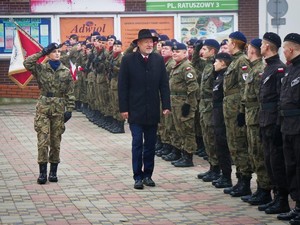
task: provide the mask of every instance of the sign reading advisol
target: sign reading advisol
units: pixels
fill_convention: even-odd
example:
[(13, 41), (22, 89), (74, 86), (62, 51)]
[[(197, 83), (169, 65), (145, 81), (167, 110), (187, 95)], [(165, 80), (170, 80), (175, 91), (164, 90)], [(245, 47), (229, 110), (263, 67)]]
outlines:
[(195, 10), (208, 11), (229, 11), (238, 10), (238, 0), (210, 0), (212, 1), (206, 0), (174, 0), (170, 1), (156, 0), (146, 0), (146, 10), (149, 11), (191, 11)]

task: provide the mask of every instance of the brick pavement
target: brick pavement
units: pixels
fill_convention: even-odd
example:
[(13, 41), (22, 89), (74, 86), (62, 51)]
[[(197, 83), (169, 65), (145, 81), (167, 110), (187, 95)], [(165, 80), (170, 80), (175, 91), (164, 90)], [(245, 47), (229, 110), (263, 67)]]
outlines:
[[(131, 167), (131, 153), (130, 149), (131, 139), (127, 125), (125, 134), (112, 134), (90, 123), (82, 113), (74, 112), (73, 117), (66, 125), (67, 129), (63, 137), (61, 152), (61, 160), (58, 171), (59, 183), (36, 184), (38, 173), (36, 142), (36, 134), (33, 128), (34, 104), (24, 105), (0, 105), (0, 224), (43, 224), (56, 225), (75, 224), (82, 225), (89, 224), (118, 225), (145, 224), (168, 225), (175, 224), (184, 225), (207, 224), (236, 225), (289, 224), (277, 220), (275, 215), (267, 215), (237, 198), (223, 194), (222, 189), (216, 189), (209, 183), (205, 183), (197, 179), (196, 175), (207, 170), (208, 166), (207, 162), (195, 156), (195, 167), (189, 168), (176, 168), (159, 158), (156, 159), (156, 165), (153, 178), (156, 182), (156, 187), (147, 187), (143, 190), (134, 190)], [(252, 189), (255, 190), (255, 179), (252, 179)]]

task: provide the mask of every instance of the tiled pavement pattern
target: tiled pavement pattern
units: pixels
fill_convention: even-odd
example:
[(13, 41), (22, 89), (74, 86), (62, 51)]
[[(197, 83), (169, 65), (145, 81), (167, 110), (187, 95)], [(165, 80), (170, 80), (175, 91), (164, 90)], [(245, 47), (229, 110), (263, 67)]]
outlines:
[[(112, 134), (90, 123), (82, 113), (74, 112), (73, 117), (66, 125), (67, 129), (63, 137), (61, 152), (61, 161), (58, 172), (59, 183), (36, 184), (38, 173), (36, 142), (36, 134), (33, 128), (34, 104), (0, 106), (0, 224), (44, 224), (55, 225), (76, 224), (80, 225), (89, 224), (117, 225), (142, 224), (155, 224), (165, 225), (178, 224), (182, 225), (209, 224), (233, 225), (244, 224), (250, 225), (273, 224), (288, 224), (277, 220), (275, 215), (267, 215), (237, 198), (223, 194), (222, 189), (216, 189), (209, 183), (205, 183), (197, 179), (196, 175), (207, 170), (208, 166), (207, 162), (195, 156), (195, 167), (189, 168), (176, 168), (159, 158), (156, 159), (155, 172), (153, 178), (157, 182), (157, 187), (147, 187), (143, 190), (134, 190), (131, 167), (131, 153), (130, 149), (131, 137), (127, 125), (125, 134)], [(257, 188), (253, 177), (252, 182), (252, 189)]]

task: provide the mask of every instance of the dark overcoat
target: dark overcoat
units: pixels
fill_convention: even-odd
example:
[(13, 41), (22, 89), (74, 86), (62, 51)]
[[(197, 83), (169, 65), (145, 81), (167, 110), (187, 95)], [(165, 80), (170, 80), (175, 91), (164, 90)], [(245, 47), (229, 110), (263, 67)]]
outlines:
[(123, 58), (121, 64), (118, 86), (119, 106), (120, 112), (128, 112), (129, 114), (128, 122), (143, 125), (154, 125), (160, 122), (160, 102), (162, 105), (162, 109), (170, 109), (170, 97), (169, 80), (166, 71), (164, 60), (158, 53), (150, 53), (147, 63), (139, 52), (135, 52), (130, 54), (126, 54)]

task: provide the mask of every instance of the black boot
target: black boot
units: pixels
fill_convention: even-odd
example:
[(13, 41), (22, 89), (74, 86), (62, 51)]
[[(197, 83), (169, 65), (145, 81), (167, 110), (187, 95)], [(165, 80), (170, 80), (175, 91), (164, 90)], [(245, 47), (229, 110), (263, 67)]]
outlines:
[(47, 181), (47, 163), (43, 163), (39, 164), (39, 171), (40, 173), (38, 178), (37, 181), (38, 184), (45, 184)]
[(289, 223), (292, 225), (300, 225), (300, 213), (299, 215), (292, 219), (291, 219)]
[(195, 154), (199, 156), (199, 154), (203, 154), (202, 153), (205, 149), (202, 136), (196, 136), (197, 149), (195, 153)]
[(179, 162), (172, 164), (176, 167), (190, 167), (194, 166), (193, 161), (193, 153), (188, 153), (187, 151), (183, 150), (183, 160), (182, 160)]
[(117, 121), (117, 125), (113, 133), (117, 134), (121, 133), (125, 133), (124, 125), (124, 121)]
[(268, 214), (280, 214), (289, 212), (290, 210), (288, 199), (288, 195), (283, 195), (279, 193), (278, 194), (278, 195), (274, 202), (271, 206), (266, 209), (265, 208), (265, 213)]
[(225, 188), (232, 187), (232, 181), (230, 175), (229, 177), (225, 177), (223, 174), (214, 184), (215, 187), (218, 188)]
[(171, 146), (173, 145), (168, 144), (164, 144), (162, 149), (160, 151), (159, 149), (156, 155), (159, 157), (162, 157), (164, 155), (169, 155), (167, 154), (171, 153), (173, 147)]
[(175, 147), (173, 147), (172, 152), (169, 154), (165, 156), (162, 156), (162, 160), (163, 159), (166, 161), (173, 161), (177, 160), (181, 158), (181, 154), (180, 150)]
[(77, 110), (78, 105), (78, 101), (75, 101), (74, 110)]
[(217, 164), (217, 166), (212, 166), (212, 168), (211, 172), (204, 176), (202, 179), (204, 182), (213, 182), (211, 181), (219, 179), (221, 175), (220, 172), (220, 168)]
[(226, 194), (230, 194), (230, 193), (238, 188), (239, 188), (239, 187), (241, 183), (241, 177), (240, 173), (236, 173), (236, 175), (237, 179), (238, 179), (236, 184), (234, 186), (230, 187), (224, 189), (223, 192)]
[(212, 167), (211, 164), (209, 170), (203, 173), (199, 173), (197, 176), (198, 179), (201, 179), (205, 176), (212, 171)]
[(58, 163), (51, 163), (50, 166), (49, 179), (48, 177), (49, 182), (57, 182), (58, 180), (57, 175), (57, 171)]
[(81, 106), (82, 108), (82, 103), (83, 102), (79, 101), (76, 103), (78, 104), (76, 108), (77, 113), (78, 112), (81, 112), (82, 111)]
[(250, 176), (242, 176), (241, 179), (241, 183), (239, 187), (235, 190), (234, 190), (229, 194), (233, 197), (239, 197), (247, 195), (251, 195), (252, 193), (250, 188), (250, 184), (251, 178)]
[(258, 187), (257, 191), (255, 195), (254, 194), (249, 198), (247, 202), (251, 205), (260, 205), (268, 203), (272, 201), (272, 199), (271, 195), (270, 190), (263, 189)]
[(83, 103), (82, 108), (82, 113), (85, 114), (87, 113), (88, 105), (87, 103)]
[(278, 220), (284, 220), (286, 221), (291, 220), (295, 218), (300, 215), (300, 208), (296, 207), (292, 209), (288, 212), (284, 213), (280, 213), (277, 217)]
[(160, 135), (157, 135), (157, 141), (155, 145), (155, 151), (156, 151), (162, 148), (163, 146), (163, 144), (162, 144)]

